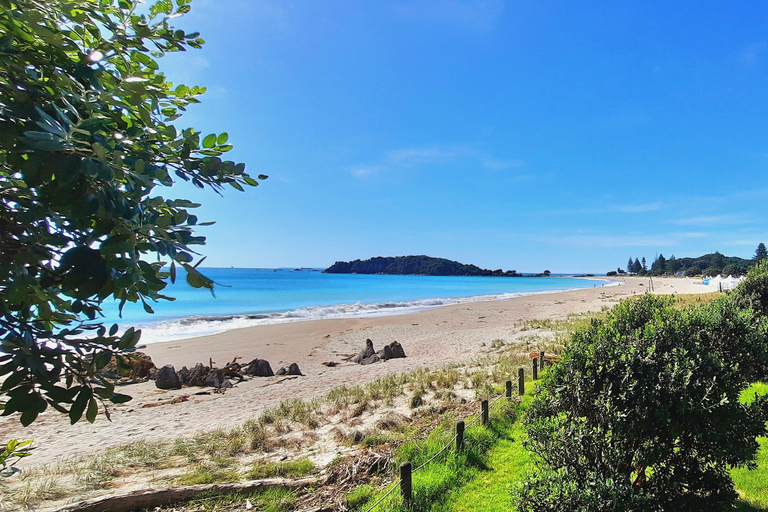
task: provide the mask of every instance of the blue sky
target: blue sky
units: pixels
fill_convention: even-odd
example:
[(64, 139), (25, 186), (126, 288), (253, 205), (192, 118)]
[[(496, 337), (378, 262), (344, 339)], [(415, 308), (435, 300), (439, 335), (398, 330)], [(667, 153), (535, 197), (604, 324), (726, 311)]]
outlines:
[(493, 268), (523, 271), (602, 272), (625, 265), (629, 256), (695, 256), (715, 251), (750, 258), (759, 242), (768, 242), (765, 209), (768, 186), (768, 5), (763, 2), (642, 2), (458, 1), (324, 1), (194, 0), (191, 13), (173, 21), (177, 27), (203, 33), (205, 49), (165, 57), (160, 64), (174, 82), (209, 87), (200, 105), (192, 107), (179, 123), (207, 133), (226, 131), (235, 147), (230, 158), (245, 162), (250, 173), (271, 176), (260, 188), (218, 196), (178, 186), (168, 195), (201, 200), (200, 218), (218, 223), (201, 231), (208, 237), (206, 266), (328, 266), (335, 261), (384, 255), (428, 254)]

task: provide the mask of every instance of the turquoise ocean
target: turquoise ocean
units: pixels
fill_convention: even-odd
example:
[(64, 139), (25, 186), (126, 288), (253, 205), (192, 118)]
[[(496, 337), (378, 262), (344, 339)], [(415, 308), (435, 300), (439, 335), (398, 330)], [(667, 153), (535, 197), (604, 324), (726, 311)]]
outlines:
[(304, 320), (400, 314), (453, 304), (489, 300), (502, 300), (526, 294), (610, 285), (615, 283), (563, 276), (545, 278), (525, 277), (508, 278), (498, 277), (413, 276), (381, 275), (324, 274), (318, 269), (267, 269), (207, 268), (200, 271), (220, 285), (215, 288), (216, 298), (206, 289), (194, 289), (186, 283), (184, 273), (180, 272), (176, 283), (168, 286), (163, 293), (175, 297), (176, 301), (162, 301), (151, 304), (155, 314), (147, 314), (140, 304), (126, 304), (120, 319), (117, 302), (104, 303), (105, 323), (119, 323), (121, 330), (133, 325), (143, 330), (142, 343), (153, 343), (200, 336), (248, 326)]

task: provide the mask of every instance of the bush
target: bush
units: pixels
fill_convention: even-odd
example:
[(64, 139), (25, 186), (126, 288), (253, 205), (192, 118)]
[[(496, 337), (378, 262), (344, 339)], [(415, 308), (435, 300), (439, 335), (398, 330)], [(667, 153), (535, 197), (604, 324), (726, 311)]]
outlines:
[(737, 287), (732, 295), (733, 300), (742, 307), (750, 307), (754, 309), (756, 313), (762, 316), (768, 315), (768, 260), (764, 259), (753, 266), (749, 271), (744, 281)]
[(693, 266), (685, 269), (684, 275), (687, 277), (692, 277), (701, 275), (702, 271), (701, 270), (698, 266)]
[(748, 405), (739, 403), (739, 394), (763, 371), (766, 359), (766, 321), (727, 297), (704, 306), (675, 310), (674, 299), (649, 295), (617, 305), (604, 320), (596, 320), (572, 336), (561, 362), (546, 373), (529, 412), (529, 448), (537, 455), (539, 472), (532, 476), (516, 494), (518, 509), (528, 511), (599, 511), (608, 510), (681, 511), (722, 510), (731, 506), (736, 498), (728, 467), (754, 465), (758, 445), (755, 438), (766, 433), (768, 402), (765, 398)]

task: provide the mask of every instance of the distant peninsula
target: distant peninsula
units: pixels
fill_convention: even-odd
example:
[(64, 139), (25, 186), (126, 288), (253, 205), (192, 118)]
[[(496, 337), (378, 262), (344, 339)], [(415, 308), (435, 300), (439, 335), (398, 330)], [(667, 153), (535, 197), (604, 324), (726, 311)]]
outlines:
[[(322, 272), (332, 274), (371, 274), (404, 275), (455, 276), (484, 276), (507, 277), (524, 277), (513, 270), (504, 271), (500, 269), (494, 270), (483, 269), (471, 264), (465, 264), (455, 261), (423, 255), (416, 256), (376, 257), (365, 260), (338, 261)], [(536, 276), (549, 276), (549, 270)]]

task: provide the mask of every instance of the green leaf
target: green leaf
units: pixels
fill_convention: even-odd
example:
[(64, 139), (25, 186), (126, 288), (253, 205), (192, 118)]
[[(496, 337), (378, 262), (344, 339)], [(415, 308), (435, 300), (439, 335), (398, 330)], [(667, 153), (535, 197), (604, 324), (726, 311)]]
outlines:
[(172, 261), (170, 267), (170, 280), (173, 285), (176, 281), (176, 267), (175, 262)]
[(203, 147), (206, 148), (211, 148), (215, 147), (217, 139), (216, 135), (214, 134), (208, 134), (203, 140)]
[(106, 161), (106, 152), (104, 148), (100, 143), (97, 142), (92, 144), (92, 148), (94, 152), (94, 153), (99, 160), (103, 162)]
[(86, 413), (86, 420), (90, 423), (94, 423), (98, 413), (98, 406), (97, 402), (94, 397), (89, 400), (88, 407)]
[(105, 350), (97, 353), (94, 359), (94, 364), (97, 369), (101, 369), (108, 365), (112, 358), (112, 354), (109, 350)]
[(114, 393), (110, 399), (109, 399), (112, 403), (117, 404), (125, 403), (133, 399), (132, 398), (132, 397), (124, 394)]
[(37, 417), (39, 413), (34, 410), (29, 410), (23, 412), (20, 416), (20, 421), (23, 426), (29, 426)]
[(217, 143), (218, 145), (222, 145), (226, 143), (228, 139), (228, 133), (224, 132), (224, 133), (219, 134), (217, 138)]
[(72, 425), (80, 420), (87, 405), (92, 397), (90, 389), (86, 387), (81, 387), (77, 398), (70, 408), (69, 417)]

